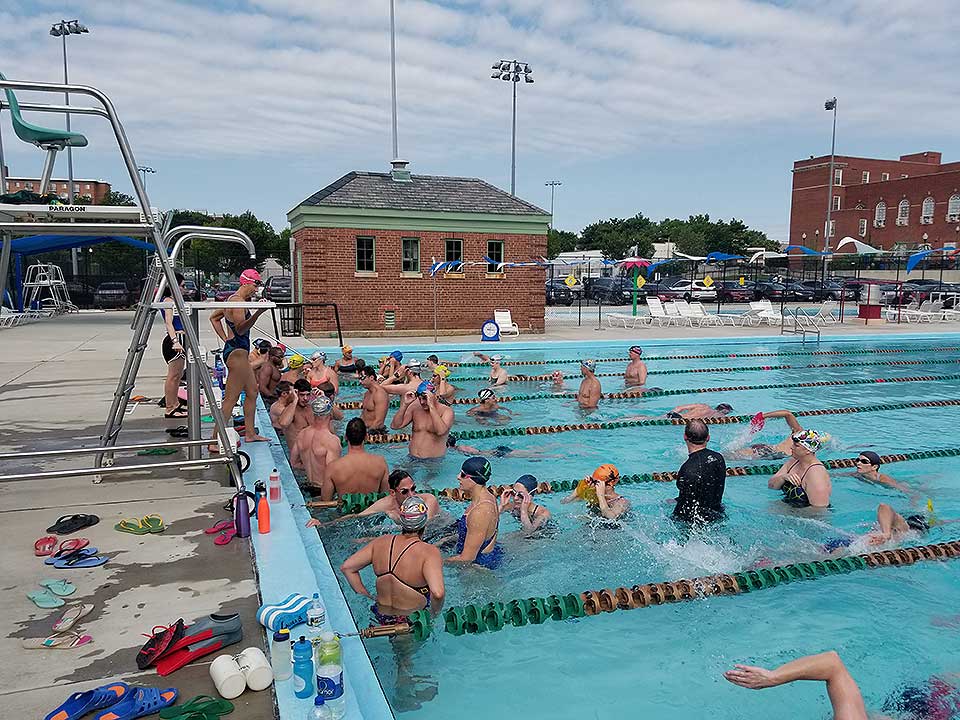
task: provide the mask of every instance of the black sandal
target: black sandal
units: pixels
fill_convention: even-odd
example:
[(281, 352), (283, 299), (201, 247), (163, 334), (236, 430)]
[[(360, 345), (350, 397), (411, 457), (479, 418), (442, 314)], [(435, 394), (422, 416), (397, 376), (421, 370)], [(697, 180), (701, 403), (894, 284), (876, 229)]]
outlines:
[(182, 405), (171, 411), (165, 413), (164, 417), (167, 419), (183, 419), (187, 417), (187, 411)]

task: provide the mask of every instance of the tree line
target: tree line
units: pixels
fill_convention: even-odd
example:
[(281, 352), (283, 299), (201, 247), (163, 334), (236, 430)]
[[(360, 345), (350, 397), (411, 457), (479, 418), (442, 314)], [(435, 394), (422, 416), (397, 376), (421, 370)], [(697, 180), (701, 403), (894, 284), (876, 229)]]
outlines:
[(737, 219), (712, 221), (707, 214), (692, 215), (686, 220), (668, 218), (658, 222), (639, 213), (629, 218), (612, 218), (596, 222), (584, 228), (579, 235), (569, 231), (551, 229), (548, 236), (548, 257), (552, 259), (563, 252), (598, 250), (608, 259), (620, 259), (631, 254), (648, 259), (653, 256), (655, 242), (673, 242), (677, 252), (694, 256), (705, 256), (712, 252), (722, 252), (737, 255), (747, 255), (749, 248), (758, 247), (773, 250), (779, 249), (778, 244), (768, 238), (764, 232), (750, 228), (742, 221)]

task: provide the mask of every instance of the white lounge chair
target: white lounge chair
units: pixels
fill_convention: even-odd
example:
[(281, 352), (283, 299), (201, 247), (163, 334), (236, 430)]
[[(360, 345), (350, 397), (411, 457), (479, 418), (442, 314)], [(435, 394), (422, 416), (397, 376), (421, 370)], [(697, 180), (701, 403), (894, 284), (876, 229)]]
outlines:
[(903, 315), (908, 322), (931, 322), (934, 320), (942, 320), (944, 316), (941, 302), (924, 301), (917, 310), (909, 310), (903, 311)]
[(655, 297), (647, 297), (646, 301), (650, 317), (652, 322), (656, 322), (660, 326), (678, 324), (679, 315), (668, 315), (661, 300)]
[(723, 326), (728, 324), (735, 327), (741, 321), (742, 317), (740, 314), (724, 313), (711, 313), (706, 311), (702, 303), (698, 301), (688, 303), (694, 315), (699, 315), (702, 319), (701, 325)]
[(520, 335), (520, 330), (517, 324), (512, 320), (511, 311), (508, 309), (495, 309), (494, 314), (494, 320), (500, 328), (501, 333), (507, 334)]
[(813, 317), (814, 322), (826, 324), (834, 324), (839, 322), (839, 316), (834, 314), (838, 309), (838, 303), (834, 300), (824, 300), (818, 311)]
[(651, 319), (649, 315), (638, 314), (635, 316), (631, 314), (619, 313), (607, 313), (606, 317), (610, 328), (621, 326), (625, 329), (635, 329), (639, 326), (649, 325)]

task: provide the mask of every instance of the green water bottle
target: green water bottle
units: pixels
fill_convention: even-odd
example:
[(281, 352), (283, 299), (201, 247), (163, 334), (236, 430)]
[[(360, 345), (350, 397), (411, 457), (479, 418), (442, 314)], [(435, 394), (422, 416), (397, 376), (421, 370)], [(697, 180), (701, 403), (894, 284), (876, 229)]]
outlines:
[(320, 635), (320, 642), (318, 650), (318, 666), (323, 665), (341, 665), (341, 647), (339, 638), (333, 632), (326, 632)]

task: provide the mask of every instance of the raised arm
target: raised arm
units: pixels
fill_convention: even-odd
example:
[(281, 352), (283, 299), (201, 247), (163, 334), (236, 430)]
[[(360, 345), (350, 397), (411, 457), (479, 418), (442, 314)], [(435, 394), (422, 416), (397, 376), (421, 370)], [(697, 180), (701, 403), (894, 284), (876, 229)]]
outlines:
[(452, 410), (440, 405), (436, 394), (432, 393), (427, 394), (428, 408), (433, 424), (435, 433), (439, 435), (448, 433), (452, 427), (454, 422), (454, 414)]
[(414, 395), (411, 391), (404, 395), (400, 408), (395, 414), (390, 424), (391, 429), (401, 429), (407, 426), (412, 420), (412, 414), (411, 409), (414, 399)]
[(297, 400), (291, 400), (280, 414), (277, 420), (277, 426), (283, 429), (288, 428), (293, 423), (298, 405)]
[(762, 414), (764, 419), (768, 419), (783, 418), (792, 432), (801, 432), (803, 429), (796, 417), (791, 411), (785, 410), (778, 410)]

